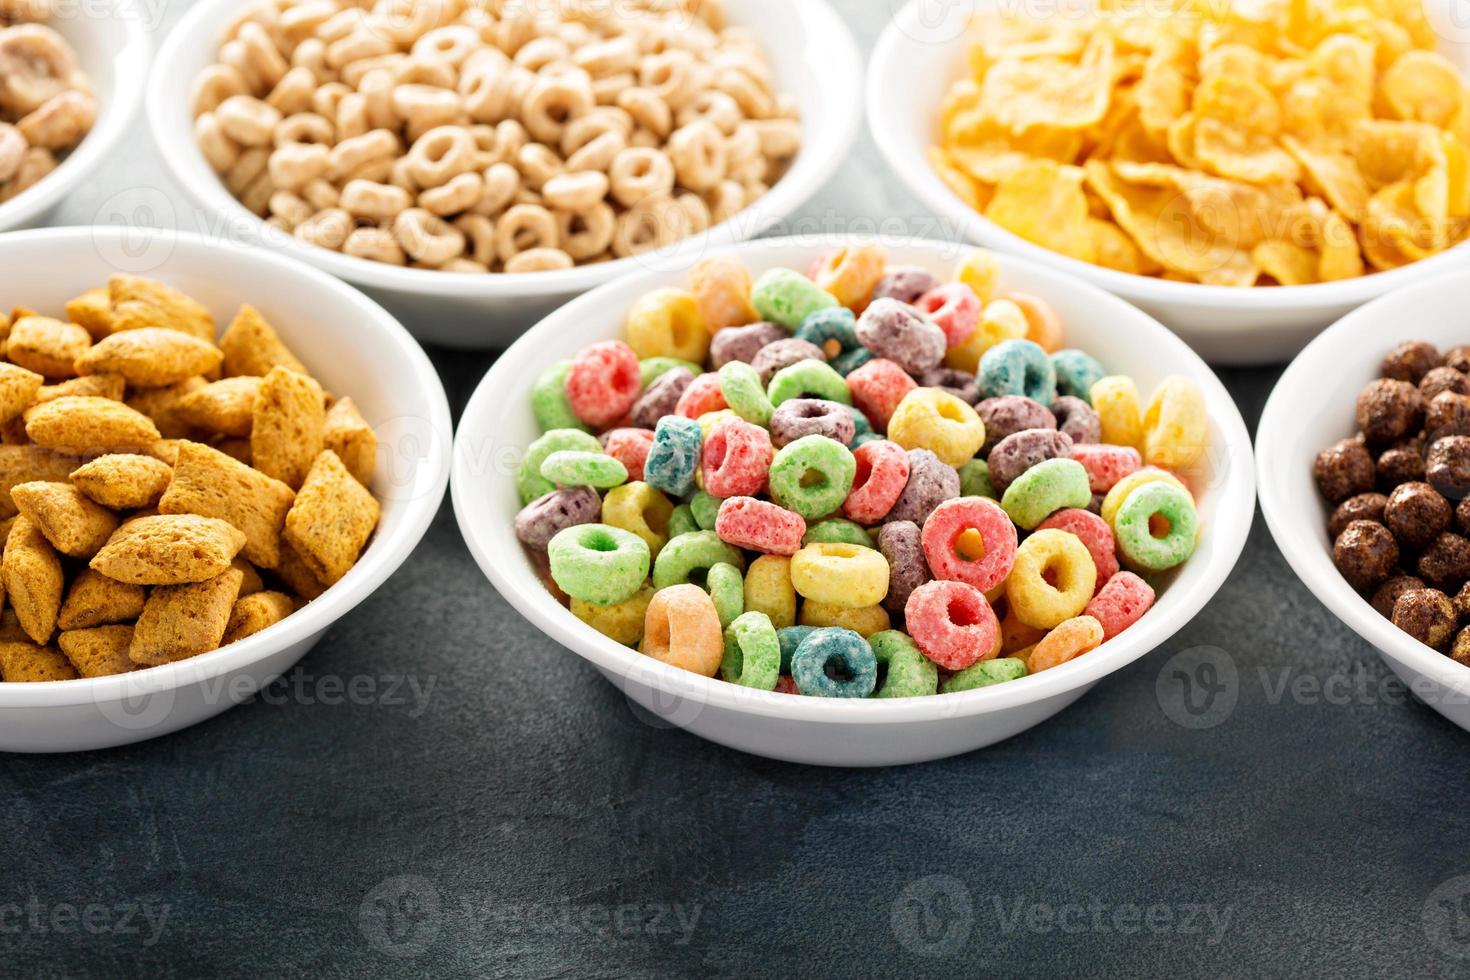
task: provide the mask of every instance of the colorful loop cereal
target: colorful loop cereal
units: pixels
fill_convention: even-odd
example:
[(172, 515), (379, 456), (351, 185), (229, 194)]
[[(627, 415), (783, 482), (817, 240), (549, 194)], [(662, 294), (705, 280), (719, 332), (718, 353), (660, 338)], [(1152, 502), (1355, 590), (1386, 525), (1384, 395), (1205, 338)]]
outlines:
[(1132, 572), (1120, 571), (1111, 577), (1087, 605), (1085, 614), (1097, 620), (1102, 626), (1105, 639), (1111, 639), (1139, 620), (1154, 602), (1155, 592), (1144, 580)]
[(733, 565), (723, 562), (719, 562), (710, 567), (706, 580), (706, 587), (715, 605), (722, 627), (727, 627), (744, 612), (744, 586), (741, 571)]
[(853, 454), (843, 445), (820, 435), (810, 435), (792, 442), (777, 452), (768, 474), (769, 491), (774, 501), (809, 521), (821, 518), (838, 510), (850, 491), (856, 467)]
[(1030, 429), (1057, 429), (1056, 418), (1047, 407), (1024, 397), (1011, 395), (983, 399), (976, 407), (986, 429), (986, 442), (980, 453), (986, 457), (1000, 441), (1012, 434)]
[(1038, 530), (1055, 529), (1074, 534), (1087, 548), (1093, 560), (1096, 571), (1096, 579), (1099, 584), (1107, 582), (1119, 571), (1116, 541), (1111, 527), (1097, 515), (1085, 510), (1073, 508), (1059, 511), (1049, 517), (1038, 526)]
[(618, 341), (608, 341), (586, 347), (572, 359), (565, 381), (568, 404), (579, 419), (595, 429), (606, 428), (628, 413), (638, 399), (641, 389), (641, 376), (638, 356), (628, 345)]
[(584, 524), (565, 529), (552, 538), (547, 547), (551, 577), (568, 596), (600, 605), (610, 605), (627, 599), (640, 589), (648, 575), (651, 555), (647, 543), (632, 533), (604, 524)]
[(855, 417), (845, 404), (822, 399), (797, 398), (784, 401), (773, 413), (769, 422), (771, 439), (778, 448), (809, 435), (821, 435), (845, 445), (851, 444), (856, 435)]
[(833, 369), (841, 376), (846, 378), (854, 371), (876, 358), (875, 354), (870, 350), (864, 347), (859, 347), (841, 354), (830, 362)]
[(569, 606), (571, 612), (589, 626), (621, 644), (631, 646), (638, 644), (643, 637), (647, 611), (656, 590), (645, 584), (631, 597), (618, 603), (602, 606), (579, 599), (571, 599)]
[(1203, 455), (1208, 436), (1208, 420), (1203, 395), (1191, 380), (1179, 376), (1171, 376), (1161, 381), (1151, 397), (1142, 419), (1143, 435), (1142, 453), (1145, 463), (1177, 471), (1188, 471)]
[(889, 298), (904, 303), (912, 304), (921, 297), (943, 285), (942, 281), (932, 273), (920, 267), (901, 267), (891, 269), (876, 283), (869, 302), (882, 298)]
[(841, 305), (836, 298), (806, 277), (792, 270), (775, 268), (761, 275), (754, 285), (751, 298), (753, 304), (763, 319), (795, 331), (808, 316), (817, 311)]
[(744, 559), (740, 551), (728, 545), (714, 531), (693, 531), (669, 538), (652, 565), (653, 583), (656, 589), (664, 589), (671, 585), (689, 582), (696, 576), (723, 562), (740, 569), (744, 568)]
[(671, 538), (696, 531), (701, 530), (689, 504), (676, 505), (669, 516), (667, 537)]
[(1030, 672), (1035, 673), (1061, 665), (1098, 647), (1105, 639), (1103, 628), (1094, 617), (1083, 615), (1066, 620), (1055, 627), (1033, 647), (1026, 661)]
[(702, 439), (707, 440), (715, 427), (724, 421), (740, 421), (739, 416), (730, 409), (726, 408), (699, 415), (696, 420), (700, 427)]
[(716, 333), (711, 341), (709, 354), (712, 367), (716, 370), (733, 361), (751, 363), (758, 351), (766, 346), (789, 336), (780, 326), (766, 322), (757, 322), (746, 326), (725, 328)]
[(855, 331), (856, 317), (850, 308), (834, 307), (815, 312), (805, 319), (794, 335), (798, 339), (806, 341), (822, 349), (829, 362), (838, 356), (862, 348)]
[(1004, 438), (990, 452), (987, 460), (990, 478), (995, 487), (1002, 493), (1022, 474), (1036, 465), (1049, 459), (1069, 459), (1074, 443), (1066, 433), (1049, 429), (1033, 429), (1018, 432)]
[(976, 496), (999, 500), (1000, 495), (991, 479), (987, 462), (977, 458), (968, 461), (959, 468), (961, 483), (961, 496)]
[(819, 627), (798, 625), (778, 629), (778, 641), (780, 645), (781, 663), (781, 672), (788, 675), (791, 670), (791, 661), (803, 641)]
[(882, 249), (873, 245), (836, 248), (819, 257), (811, 270), (811, 277), (816, 284), (834, 296), (840, 305), (860, 312), (866, 307), (877, 283), (882, 279), (887, 260)]
[(688, 503), (698, 529), (709, 531), (715, 529), (719, 510), (723, 503), (722, 499), (711, 494), (704, 490), (699, 490), (693, 495)]
[(1122, 479), (1138, 471), (1142, 465), (1141, 453), (1131, 447), (1102, 444), (1074, 444), (1070, 457), (1081, 463), (1088, 473), (1090, 486), (1094, 494), (1105, 494)]
[(994, 501), (978, 497), (961, 497), (941, 503), (929, 516), (922, 527), (921, 540), (924, 556), (935, 578), (962, 582), (986, 593), (1002, 583), (1010, 573), (1018, 545), (1016, 530), (1006, 512)]
[(1001, 505), (1020, 528), (1029, 530), (1034, 528), (1049, 515), (1064, 508), (1087, 508), (1092, 498), (1087, 474), (1080, 464), (1070, 459), (1049, 459), (1029, 468), (1012, 482), (1003, 493)]
[(1050, 629), (1081, 612), (1092, 598), (1097, 578), (1097, 572), (1086, 546), (1073, 534), (1055, 529), (1037, 531), (1024, 540), (1018, 549), (1011, 576), (1007, 580), (1006, 598), (1010, 609), (1021, 623), (1037, 629)]
[(557, 451), (575, 451), (598, 453), (602, 451), (602, 446), (594, 436), (580, 429), (566, 428), (549, 430), (531, 443), (517, 472), (516, 480), (520, 502), (524, 505), (555, 490), (555, 483), (541, 475), (541, 466), (548, 457)]
[(752, 611), (742, 614), (727, 626), (724, 633), (725, 648), (721, 666), (721, 676), (725, 681), (765, 691), (774, 690), (780, 671), (782, 656), (776, 629), (764, 613)]
[(878, 549), (889, 565), (889, 592), (884, 605), (895, 613), (902, 613), (910, 596), (915, 589), (932, 579), (922, 548), (920, 527), (912, 521), (889, 521), (883, 525), (878, 536)]
[(801, 547), (807, 524), (800, 515), (773, 503), (746, 496), (728, 497), (722, 502), (716, 522), (716, 532), (721, 539), (734, 546), (767, 554), (791, 556)]
[(878, 605), (859, 607), (843, 606), (812, 599), (802, 601), (799, 619), (800, 624), (815, 627), (841, 627), (852, 630), (865, 638), (877, 632), (891, 628), (892, 624), (889, 614), (883, 606)]
[(813, 398), (849, 404), (852, 398), (848, 385), (844, 378), (823, 361), (808, 359), (781, 369), (772, 376), (768, 388), (770, 403), (779, 408), (786, 401), (797, 398)]
[(1002, 645), (1002, 652), (1008, 656), (1015, 656), (1020, 651), (1030, 648), (1045, 635), (1047, 630), (1030, 626), (1021, 621), (1007, 599), (1006, 603), (1007, 607), (1005, 614), (1001, 621)]
[(756, 369), (764, 384), (769, 385), (772, 378), (782, 369), (807, 360), (825, 361), (825, 355), (821, 348), (809, 342), (792, 337), (786, 337), (759, 349), (751, 362), (752, 367)]
[(871, 422), (863, 412), (854, 406), (848, 405), (848, 410), (853, 419), (855, 430), (854, 443), (866, 436), (876, 436)]
[(825, 543), (846, 544), (872, 549), (876, 542), (871, 532), (855, 522), (839, 518), (831, 518), (810, 526), (802, 541), (803, 546)]
[(1117, 512), (1113, 525), (1120, 551), (1129, 565), (1151, 571), (1159, 571), (1173, 567), (1185, 561), (1195, 550), (1198, 527), (1198, 516), (1189, 493), (1162, 481), (1155, 481), (1140, 486), (1129, 494)]
[(702, 474), (705, 490), (716, 497), (751, 496), (764, 489), (774, 453), (769, 432), (760, 427), (739, 419), (729, 419), (714, 426), (703, 448)]
[(611, 430), (599, 436), (599, 441), (603, 446), (606, 453), (624, 465), (630, 481), (641, 481), (643, 477), (643, 470), (648, 454), (652, 447), (654, 434), (651, 429), (624, 427)]
[(815, 543), (802, 548), (791, 558), (790, 573), (792, 582), (798, 594), (805, 598), (847, 608), (858, 608), (877, 604), (886, 597), (889, 587), (889, 565), (880, 553), (867, 546), (842, 543)]
[(1103, 520), (1111, 526), (1115, 525), (1117, 513), (1128, 496), (1137, 488), (1151, 482), (1167, 482), (1188, 494), (1188, 488), (1177, 477), (1165, 470), (1155, 467), (1144, 467), (1118, 481), (1108, 492), (1103, 501), (1099, 513)]
[(886, 429), (892, 414), (908, 393), (917, 387), (915, 381), (897, 364), (890, 360), (879, 358), (870, 361), (850, 373), (846, 378), (852, 403), (868, 417), (874, 425)]
[(672, 289), (661, 289), (646, 294), (635, 303), (628, 316), (626, 331), (628, 344), (641, 358), (668, 357), (702, 363), (708, 350), (709, 333), (701, 318), (696, 298), (688, 292)]
[(939, 286), (924, 295), (912, 304), (926, 315), (944, 332), (949, 347), (955, 347), (964, 343), (979, 328), (981, 313), (981, 303), (973, 290), (963, 283), (955, 282)]
[(920, 387), (941, 389), (973, 407), (980, 402), (980, 393), (978, 385), (971, 374), (950, 368), (940, 367), (926, 372), (920, 376), (918, 380)]
[(876, 524), (886, 516), (897, 502), (909, 480), (909, 456), (894, 442), (878, 438), (854, 449), (855, 469), (852, 487), (842, 509), (848, 518), (863, 524)]
[(698, 363), (682, 360), (677, 358), (657, 356), (639, 360), (641, 390), (646, 391), (650, 385), (667, 373), (677, 368), (681, 368), (690, 373), (691, 377), (703, 370)]
[(1094, 383), (1090, 393), (1090, 402), (1099, 416), (1101, 425), (1101, 441), (1104, 443), (1142, 449), (1143, 443), (1142, 409), (1137, 387), (1131, 378), (1120, 376), (1107, 376)]
[(516, 516), (514, 526), (517, 538), (528, 546), (543, 551), (554, 536), (568, 527), (595, 522), (602, 508), (602, 500), (593, 488), (586, 486), (578, 486), (554, 491), (526, 505)]
[(573, 411), (567, 396), (566, 381), (572, 366), (571, 360), (557, 362), (539, 377), (533, 387), (531, 397), (532, 412), (539, 428), (544, 432), (556, 429), (587, 429), (587, 425)]
[(983, 303), (989, 303), (995, 295), (1001, 274), (999, 264), (993, 253), (987, 249), (977, 248), (966, 255), (957, 265), (953, 274), (953, 280), (962, 283), (970, 288)]
[(729, 408), (723, 393), (719, 374), (712, 373), (700, 375), (692, 380), (684, 389), (674, 409), (674, 414), (688, 418), (698, 419), (702, 416)]
[(873, 696), (879, 698), (914, 697), (936, 694), (938, 687), (938, 672), (933, 662), (926, 658), (909, 636), (900, 631), (884, 630), (867, 637), (879, 669), (880, 679)]
[(669, 526), (674, 507), (664, 494), (642, 482), (631, 482), (609, 491), (601, 503), (601, 522), (632, 533), (643, 539), (649, 547), (651, 555), (656, 556), (668, 539)]
[(1008, 395), (1019, 395), (1043, 405), (1049, 405), (1056, 397), (1056, 376), (1052, 363), (1040, 346), (1028, 340), (1005, 340), (988, 349), (981, 359), (977, 376), (982, 392), (987, 398)]
[(1027, 321), (1020, 308), (1008, 300), (998, 300), (985, 305), (982, 310), (979, 325), (963, 343), (948, 349), (943, 362), (947, 367), (973, 373), (977, 372), (984, 354), (999, 343), (1008, 340), (1022, 340), (1027, 338)]
[(696, 299), (701, 318), (710, 332), (716, 336), (727, 328), (743, 326), (757, 321), (759, 317), (750, 300), (752, 282), (750, 272), (740, 260), (733, 256), (715, 256), (696, 263), (689, 271), (690, 290)]
[(750, 365), (740, 361), (732, 361), (719, 369), (718, 375), (721, 392), (728, 406), (743, 419), (758, 426), (769, 426), (774, 408), (758, 373)]
[(765, 554), (752, 561), (746, 571), (744, 579), (744, 605), (747, 611), (757, 611), (765, 614), (778, 629), (795, 625), (797, 606), (796, 594), (789, 575), (789, 557)]
[(958, 471), (944, 464), (932, 451), (925, 449), (908, 450), (909, 475), (905, 488), (887, 515), (890, 521), (911, 521), (920, 525), (941, 502), (960, 496), (960, 480)]
[(956, 693), (985, 687), (1018, 679), (1027, 675), (1026, 659), (1014, 657), (1005, 657), (992, 660), (981, 661), (946, 678), (940, 688), (941, 693)]
[(1059, 395), (1075, 397), (1086, 401), (1090, 399), (1092, 387), (1106, 375), (1106, 370), (1096, 358), (1078, 349), (1064, 349), (1051, 354), (1051, 360), (1056, 376)]
[(666, 415), (657, 422), (653, 444), (644, 465), (645, 483), (679, 497), (686, 495), (693, 486), (695, 475), (699, 468), (702, 443), (702, 432), (697, 421), (674, 415)]
[(561, 450), (551, 454), (542, 463), (541, 476), (561, 486), (581, 486), (607, 488), (618, 486), (628, 481), (628, 471), (621, 462), (603, 452), (599, 444), (599, 452)]
[(677, 364), (661, 373), (649, 383), (630, 411), (630, 418), (634, 425), (648, 429), (653, 429), (663, 417), (673, 414), (684, 392), (694, 381), (694, 372)]
[(889, 439), (905, 449), (928, 449), (949, 467), (958, 468), (975, 456), (985, 442), (985, 428), (974, 408), (955, 396), (936, 388), (916, 388), (908, 393), (894, 411), (888, 426)]
[(942, 361), (947, 346), (945, 334), (936, 324), (914, 308), (890, 299), (882, 299), (870, 304), (856, 322), (857, 339), (878, 357), (893, 362), (911, 375), (918, 374), (935, 367)]
[(1035, 343), (1049, 354), (1060, 350), (1063, 338), (1061, 321), (1051, 304), (1032, 294), (1016, 292), (1006, 294), (1006, 300), (1014, 304), (1022, 313), (1026, 322), (1026, 339)]
[(1101, 437), (1101, 419), (1087, 402), (1080, 398), (1062, 394), (1050, 405), (1050, 410), (1057, 421), (1057, 428), (1071, 437), (1074, 443), (1081, 444), (1097, 443)]
[(708, 677), (714, 677), (724, 659), (724, 639), (717, 612), (712, 599), (703, 589), (691, 584), (679, 584), (657, 590), (646, 610), (644, 635), (640, 647), (642, 653), (664, 663)]
[(908, 632), (925, 656), (943, 669), (954, 671), (963, 670), (979, 660), (993, 655), (999, 636), (999, 622), (981, 591), (961, 582), (935, 580), (914, 589), (905, 606), (905, 620)]
[(870, 696), (876, 685), (877, 667), (873, 650), (862, 636), (851, 630), (836, 628), (820, 628), (807, 635), (795, 652), (791, 661), (792, 676), (802, 694), (809, 696), (859, 698)]

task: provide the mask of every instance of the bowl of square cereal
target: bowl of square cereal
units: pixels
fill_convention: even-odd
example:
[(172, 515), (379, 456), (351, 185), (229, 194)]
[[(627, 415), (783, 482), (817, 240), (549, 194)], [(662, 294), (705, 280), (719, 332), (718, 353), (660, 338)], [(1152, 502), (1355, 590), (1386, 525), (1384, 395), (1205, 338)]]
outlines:
[(823, 0), (722, 2), (570, 4), (549, 0), (502, 4), (384, 0), (371, 4), (295, 0), (240, 7), (232, 0), (209, 0), (189, 12), (162, 46), (147, 97), (151, 124), (170, 166), (193, 198), (271, 247), (284, 248), (371, 293), (425, 340), (460, 347), (503, 346), (541, 315), (590, 288), (638, 268), (688, 265), (710, 247), (748, 238), (790, 215), (834, 173), (860, 127), (860, 57), (845, 24)]
[(1470, 35), (1454, 22), (1447, 0), (1385, 6), (1347, 0), (1310, 4), (1064, 4), (1044, 12), (991, 3), (949, 5), (938, 19), (933, 6), (916, 0), (897, 13), (872, 56), (868, 93), (869, 124), (890, 164), (919, 198), (971, 240), (1046, 262), (1101, 286), (1153, 313), (1213, 363), (1250, 364), (1286, 360), (1317, 332), (1356, 306), (1399, 286), (1470, 262), (1461, 244), (1470, 232), (1470, 87)]
[(1103, 677), (1167, 641), (1211, 596), (1237, 559), (1252, 518), (1254, 484), (1247, 431), (1223, 386), (1184, 342), (1120, 299), (1036, 264), (963, 246), (918, 240), (890, 248), (839, 238), (749, 242), (682, 272), (651, 272), (603, 287), (550, 316), (502, 356), (470, 399), (457, 433), (451, 495), (470, 551), (493, 585), (541, 631), (589, 661), (641, 711), (716, 742), (775, 759), (840, 766), (890, 765), (940, 758), (999, 742), (1060, 712)]
[(0, 365), (0, 515), (0, 588), (0, 750), (40, 752), (97, 749), (162, 735), (210, 717), (245, 699), (298, 661), (332, 623), (370, 595), (409, 555), (432, 519), (447, 479), (449, 416), (443, 389), (421, 348), (385, 311), (335, 279), (283, 257), (170, 232), (141, 235), (120, 229), (60, 229), (0, 235), (0, 259), (13, 277), (18, 303), (4, 317), (5, 348)]

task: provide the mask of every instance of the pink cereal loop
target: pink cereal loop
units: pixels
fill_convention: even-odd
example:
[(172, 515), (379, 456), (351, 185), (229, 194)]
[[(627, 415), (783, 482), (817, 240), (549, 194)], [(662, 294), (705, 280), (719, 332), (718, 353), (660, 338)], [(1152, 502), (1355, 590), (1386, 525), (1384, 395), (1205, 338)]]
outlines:
[[(986, 593), (1004, 581), (1014, 565), (1018, 543), (1015, 525), (997, 502), (982, 497), (953, 498), (940, 504), (923, 523), (921, 541), (926, 560), (935, 578), (961, 582)], [(966, 557), (972, 547), (981, 552), (976, 557)], [(976, 541), (970, 532), (977, 532), (980, 540)]]

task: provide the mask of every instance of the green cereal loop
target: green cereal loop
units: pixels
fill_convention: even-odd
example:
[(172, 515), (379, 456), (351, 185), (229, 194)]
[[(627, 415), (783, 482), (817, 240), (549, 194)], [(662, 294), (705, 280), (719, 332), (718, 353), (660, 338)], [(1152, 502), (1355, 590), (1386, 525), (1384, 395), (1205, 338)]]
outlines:
[(988, 465), (985, 460), (977, 458), (964, 463), (958, 470), (961, 480), (961, 496), (977, 496), (997, 500), (999, 496), (990, 477)]
[(746, 362), (732, 361), (722, 366), (718, 373), (722, 393), (729, 407), (745, 421), (763, 427), (768, 427), (774, 407), (763, 386), (758, 372)]
[(650, 550), (646, 542), (630, 532), (604, 524), (586, 524), (566, 528), (553, 537), (547, 547), (551, 576), (558, 586), (571, 597), (602, 606), (614, 605), (631, 597), (643, 586), (649, 570)]
[(849, 404), (847, 408), (854, 421), (855, 431), (855, 439), (864, 435), (876, 434), (872, 424), (864, 412), (857, 408)]
[(1092, 500), (1089, 478), (1081, 463), (1069, 458), (1051, 458), (1030, 467), (1008, 486), (1001, 499), (1001, 506), (1016, 524), (1023, 529), (1032, 530), (1055, 511), (1068, 508), (1086, 509)]
[(779, 677), (782, 660), (782, 650), (776, 631), (766, 613), (752, 611), (741, 615), (728, 625), (725, 631), (725, 652), (721, 665), (721, 675), (725, 681), (743, 686), (769, 691), (774, 689)]
[(654, 381), (668, 371), (678, 367), (687, 368), (692, 374), (697, 376), (703, 372), (703, 368), (699, 364), (677, 358), (665, 356), (655, 356), (643, 359), (639, 362), (640, 372), (640, 383), (641, 389), (645, 389)]
[(838, 374), (845, 377), (863, 365), (874, 359), (876, 355), (866, 347), (860, 347), (844, 352), (831, 360), (831, 365)]
[(817, 627), (811, 626), (798, 625), (779, 629), (777, 633), (780, 649), (780, 673), (790, 675), (792, 658), (801, 644)]
[(754, 285), (751, 297), (752, 303), (763, 319), (781, 325), (789, 331), (795, 331), (809, 315), (816, 311), (840, 305), (835, 297), (818, 286), (810, 279), (793, 270), (781, 268), (774, 268), (761, 275)]
[(566, 377), (572, 365), (571, 360), (563, 360), (556, 363), (539, 377), (533, 386), (531, 394), (531, 405), (534, 418), (542, 432), (558, 429), (577, 429), (590, 432), (589, 427), (578, 418), (573, 411), (565, 391)]
[(680, 504), (675, 507), (671, 513), (667, 526), (667, 534), (671, 538), (700, 530), (698, 523), (693, 514), (692, 507), (688, 504)]
[(703, 490), (698, 490), (688, 503), (698, 530), (714, 531), (720, 507), (723, 501)]
[(798, 514), (805, 520), (815, 521), (836, 511), (848, 497), (856, 471), (856, 462), (851, 451), (830, 438), (817, 434), (811, 434), (791, 442), (776, 453), (769, 471), (768, 480), (771, 498), (779, 505)]
[(944, 681), (941, 687), (941, 693), (955, 693), (993, 685), (1018, 679), (1027, 675), (1027, 668), (1024, 660), (1012, 657), (981, 661), (954, 674)]
[(740, 570), (733, 565), (725, 562), (719, 562), (710, 567), (706, 580), (706, 587), (710, 594), (718, 614), (722, 627), (726, 627), (744, 612), (744, 591), (743, 576)]
[(867, 443), (875, 441), (880, 441), (886, 439), (883, 435), (873, 432), (867, 432), (856, 435), (849, 447), (854, 450)]
[(876, 698), (889, 698), (934, 695), (938, 688), (938, 671), (934, 663), (924, 656), (908, 635), (898, 630), (886, 630), (872, 634), (868, 639), (878, 664), (885, 672), (877, 689), (872, 696)]
[(628, 471), (622, 462), (604, 452), (569, 450), (559, 450), (548, 456), (542, 464), (540, 470), (542, 477), (562, 486), (586, 486), (602, 489), (613, 488), (627, 482)]
[(777, 406), (790, 399), (804, 397), (823, 399), (849, 405), (852, 401), (851, 393), (845, 380), (825, 362), (814, 359), (806, 359), (781, 369), (772, 377), (767, 390), (771, 404)]
[(557, 451), (579, 451), (593, 453), (603, 453), (603, 448), (597, 438), (580, 429), (560, 428), (548, 431), (531, 443), (517, 472), (516, 483), (520, 502), (523, 506), (540, 497), (555, 490), (555, 484), (540, 474), (541, 466), (548, 457)]
[(810, 525), (801, 542), (805, 546), (815, 543), (839, 543), (850, 544), (868, 548), (875, 548), (875, 542), (871, 533), (860, 525), (850, 520), (839, 518), (833, 518)]
[[(1195, 550), (1198, 527), (1198, 515), (1189, 495), (1174, 485), (1159, 480), (1138, 486), (1125, 499), (1114, 518), (1114, 530), (1120, 552), (1129, 564), (1151, 571), (1161, 571), (1176, 566), (1190, 557)], [(1152, 534), (1151, 520), (1156, 514), (1168, 520), (1170, 528), (1162, 538)]]
[(694, 574), (722, 562), (735, 566), (737, 570), (744, 570), (744, 560), (740, 551), (724, 542), (712, 531), (694, 531), (672, 537), (660, 551), (653, 567), (653, 583), (656, 589), (689, 582)]

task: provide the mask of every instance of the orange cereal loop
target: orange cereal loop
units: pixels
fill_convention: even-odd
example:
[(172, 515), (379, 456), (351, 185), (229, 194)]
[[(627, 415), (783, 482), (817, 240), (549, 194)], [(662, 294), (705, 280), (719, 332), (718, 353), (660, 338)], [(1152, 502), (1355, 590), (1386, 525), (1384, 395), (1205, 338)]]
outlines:
[(713, 677), (717, 673), (724, 654), (724, 642), (718, 614), (710, 595), (697, 585), (686, 583), (667, 587), (657, 592), (650, 601), (645, 618), (644, 637), (640, 647), (642, 653), (664, 663), (708, 677)]
[(247, 305), (241, 308), (218, 342), (224, 354), (224, 371), (227, 376), (242, 375), (264, 376), (277, 366), (285, 367), (303, 375), (309, 374), (304, 364), (290, 351), (273, 328), (256, 309)]
[(1051, 305), (1041, 298), (1031, 294), (1013, 291), (1005, 296), (1021, 309), (1027, 322), (1026, 338), (1038, 344), (1049, 354), (1061, 349), (1063, 342), (1063, 331), (1060, 319)]
[(325, 420), (324, 396), (321, 388), (312, 378), (278, 365), (265, 376), (253, 401), (250, 439), (252, 466), (294, 488), (299, 488), (323, 447), (323, 432)]
[(1029, 673), (1033, 673), (1058, 666), (1096, 648), (1103, 642), (1104, 636), (1103, 628), (1097, 619), (1085, 615), (1069, 619), (1059, 624), (1034, 645), (1026, 659)]
[(865, 309), (875, 287), (884, 274), (886, 259), (884, 251), (876, 245), (861, 245), (836, 249), (822, 256), (811, 270), (811, 277), (818, 286), (835, 297), (841, 305), (860, 313)]
[(212, 343), (215, 339), (216, 327), (212, 314), (201, 304), (179, 291), (158, 281), (132, 275), (116, 274), (109, 278), (108, 289), (110, 304), (110, 329), (115, 332), (144, 328), (167, 328), (177, 330)]
[(63, 653), (82, 677), (96, 677), (113, 675), (138, 669), (138, 665), (129, 658), (128, 653), (134, 630), (133, 625), (118, 624), (64, 631), (58, 636), (58, 643)]
[(79, 676), (74, 666), (59, 650), (20, 640), (6, 640), (0, 643), (0, 678), (7, 682), (42, 682), (75, 679)]
[(728, 327), (745, 325), (757, 322), (761, 319), (750, 300), (752, 281), (750, 270), (733, 254), (704, 259), (692, 267), (689, 273), (690, 289), (697, 301), (701, 318), (711, 335)]

